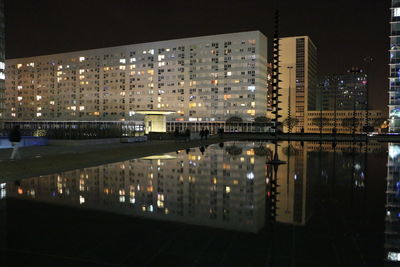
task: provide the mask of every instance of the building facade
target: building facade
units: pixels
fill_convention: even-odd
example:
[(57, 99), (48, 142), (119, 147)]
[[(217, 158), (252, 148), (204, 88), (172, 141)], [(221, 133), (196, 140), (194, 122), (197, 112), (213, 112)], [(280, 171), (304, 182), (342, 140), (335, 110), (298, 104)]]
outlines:
[[(283, 121), (289, 117), (294, 118), (297, 120), (294, 131), (299, 131), (306, 126), (307, 110), (316, 110), (317, 65), (317, 50), (311, 39), (307, 36), (299, 36), (297, 37), (289, 37), (281, 39), (280, 65), (279, 72), (281, 73), (280, 78), (282, 81), (280, 84), (282, 96), (280, 100), (282, 103), (280, 104), (282, 119)], [(287, 128), (284, 124), (284, 130)]]
[[(307, 115), (308, 119), (306, 129), (305, 127), (306, 132), (311, 133), (319, 133), (321, 129), (320, 124), (322, 120), (322, 133), (331, 133), (335, 127), (337, 133), (352, 133), (353, 129), (353, 118), (355, 118), (354, 122), (355, 128), (355, 132), (359, 133), (363, 132), (363, 128), (366, 124), (366, 110), (356, 110), (356, 112), (353, 110), (337, 110), (335, 113), (335, 110), (325, 110), (321, 111), (309, 111)], [(374, 132), (380, 132), (382, 127), (384, 127), (385, 118), (383, 116), (383, 112), (380, 110), (369, 110), (369, 125), (374, 127)]]
[(317, 110), (337, 110), (365, 110), (367, 105), (367, 75), (361, 72), (357, 73), (353, 73), (325, 76), (321, 77), (318, 83), (317, 102)]
[(390, 63), (389, 92), (389, 118), (390, 122), (389, 131), (392, 132), (400, 132), (400, 0), (392, 0), (391, 16), (391, 20), (390, 47)]
[(58, 54), (6, 60), (6, 108), (5, 117), (9, 120), (43, 120), (48, 121), (71, 120), (106, 120), (110, 121), (142, 119), (142, 115), (136, 114), (137, 110), (172, 110), (176, 112), (166, 118), (170, 121), (223, 121), (232, 116), (240, 117), (245, 121), (253, 121), (256, 116), (266, 116), (267, 80), (267, 38), (259, 31), (246, 32), (173, 40), (131, 45)]

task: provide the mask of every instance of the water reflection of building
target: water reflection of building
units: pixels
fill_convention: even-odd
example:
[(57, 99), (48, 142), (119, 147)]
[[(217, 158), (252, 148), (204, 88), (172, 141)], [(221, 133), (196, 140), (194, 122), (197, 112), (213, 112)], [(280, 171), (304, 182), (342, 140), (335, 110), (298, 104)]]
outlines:
[(278, 148), (279, 158), (287, 162), (286, 164), (279, 166), (278, 173), (278, 180), (277, 182), (279, 186), (277, 190), (278, 195), (277, 198), (277, 214), (276, 219), (278, 222), (303, 225), (306, 224), (307, 220), (310, 215), (309, 210), (310, 207), (308, 202), (309, 192), (309, 181), (307, 173), (307, 149), (295, 148), (293, 143), (288, 143), (284, 143)]
[(390, 263), (400, 262), (400, 144), (389, 143), (388, 167), (387, 186), (386, 193), (387, 191), (386, 206), (385, 234), (385, 246), (386, 260)]
[(225, 147), (221, 148), (216, 145), (209, 146), (203, 155), (199, 149), (191, 149), (189, 153), (183, 150), (158, 157), (150, 157), (67, 172), (57, 175), (51, 175), (23, 180), (20, 186), (14, 185), (8, 185), (8, 196), (57, 204), (101, 210), (149, 218), (247, 231), (256, 232), (263, 228), (265, 216), (265, 186), (264, 182), (265, 166), (265, 157), (255, 155), (254, 145), (250, 143), (236, 143), (225, 143)]

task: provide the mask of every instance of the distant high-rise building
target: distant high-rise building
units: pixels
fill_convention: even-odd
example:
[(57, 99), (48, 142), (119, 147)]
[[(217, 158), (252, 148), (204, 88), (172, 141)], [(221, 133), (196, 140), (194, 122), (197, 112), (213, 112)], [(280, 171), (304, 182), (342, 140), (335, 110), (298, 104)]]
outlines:
[(171, 121), (224, 121), (231, 117), (239, 117), (248, 122), (254, 121), (255, 117), (266, 115), (267, 83), (267, 38), (259, 31), (225, 34), (139, 44), (58, 54), (7, 60), (6, 109), (6, 118), (10, 120), (38, 120), (49, 121), (72, 120), (102, 121), (139, 120), (138, 111), (149, 110), (171, 110), (176, 112), (166, 118)]
[(287, 37), (281, 39), (280, 64), (279, 72), (281, 73), (280, 78), (282, 81), (280, 84), (282, 96), (280, 100), (282, 103), (278, 106), (283, 109), (280, 113), (283, 121), (289, 117), (289, 112), (291, 118), (296, 118), (298, 122), (293, 130), (298, 131), (305, 127), (306, 123), (305, 123), (308, 110), (316, 110), (316, 104), (317, 70), (317, 51), (316, 47), (308, 36), (299, 36), (297, 37)]
[(4, 12), (4, 0), (0, 0), (0, 128), (1, 126), (1, 121), (4, 117), (5, 105), (5, 33)]
[(354, 110), (352, 109), (361, 110), (365, 110), (367, 103), (367, 75), (361, 72), (353, 73), (334, 75), (324, 76), (320, 78), (318, 83), (317, 100), (316, 98), (317, 106), (317, 110), (320, 110), (322, 104), (322, 110)]
[(391, 16), (391, 20), (390, 47), (390, 74), (389, 81), (390, 79), (389, 90), (389, 132), (400, 132), (400, 0), (392, 0)]

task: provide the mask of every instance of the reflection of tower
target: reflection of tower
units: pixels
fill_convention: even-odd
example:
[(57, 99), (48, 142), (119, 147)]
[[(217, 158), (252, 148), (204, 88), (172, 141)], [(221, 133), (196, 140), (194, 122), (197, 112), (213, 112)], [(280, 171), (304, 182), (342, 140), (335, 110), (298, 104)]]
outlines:
[(399, 175), (400, 171), (400, 144), (389, 143), (388, 168), (387, 184), (386, 209), (385, 232), (385, 260), (392, 262), (400, 262), (400, 179)]

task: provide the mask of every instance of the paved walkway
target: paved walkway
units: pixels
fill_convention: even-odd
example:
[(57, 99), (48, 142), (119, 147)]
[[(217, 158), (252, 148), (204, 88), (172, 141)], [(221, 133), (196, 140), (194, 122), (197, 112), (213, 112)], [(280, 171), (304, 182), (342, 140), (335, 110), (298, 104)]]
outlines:
[(197, 147), (203, 144), (209, 144), (221, 142), (217, 137), (201, 143), (200, 140), (186, 141), (151, 141), (143, 143), (122, 143), (98, 145), (75, 146), (59, 145), (54, 145), (35, 147), (25, 147), (20, 149), (21, 159), (12, 161), (9, 159), (12, 149), (4, 149), (0, 150), (0, 182), (4, 182), (60, 172), (99, 165), (114, 162), (122, 161), (140, 157), (169, 152), (192, 147)]

